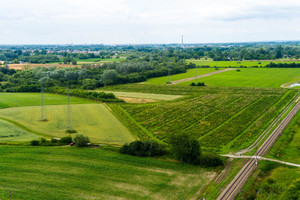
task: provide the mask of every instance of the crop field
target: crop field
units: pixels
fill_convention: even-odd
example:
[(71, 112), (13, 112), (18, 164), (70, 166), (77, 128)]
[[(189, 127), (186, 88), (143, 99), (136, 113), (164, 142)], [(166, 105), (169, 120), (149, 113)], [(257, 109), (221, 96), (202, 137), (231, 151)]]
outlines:
[(106, 90), (102, 92), (111, 93), (113, 93), (115, 96), (120, 97), (140, 98), (145, 99), (162, 100), (174, 100), (183, 97), (182, 95), (175, 95), (157, 94), (148, 93), (130, 92), (126, 92), (110, 91), (106, 91)]
[[(29, 106), (33, 106), (40, 105), (41, 101), (41, 95), (38, 93), (0, 93), (0, 108), (17, 107)], [(67, 104), (67, 97), (63, 95), (49, 94), (44, 94), (44, 101), (45, 105), (56, 105)], [(73, 104), (84, 104), (88, 103), (90, 104), (95, 103), (95, 102), (82, 98), (75, 97), (71, 97), (70, 103)]]
[(168, 134), (183, 133), (194, 135), (198, 138), (203, 148), (215, 151), (225, 151), (239, 149), (246, 146), (257, 137), (280, 112), (283, 107), (294, 97), (297, 91), (293, 90), (266, 90), (270, 92), (258, 94), (258, 90), (254, 89), (237, 92), (236, 94), (226, 90), (212, 94), (207, 93), (202, 95), (192, 95), (185, 98), (170, 102), (156, 103), (142, 105), (126, 104), (120, 104), (121, 109), (148, 131), (152, 133), (154, 137), (164, 140)]
[[(177, 74), (173, 75), (170, 76), (170, 80), (173, 81), (180, 80), (185, 78), (194, 77), (197, 75), (200, 75), (216, 71), (214, 68), (199, 68), (197, 69), (188, 69), (186, 73)], [(166, 83), (169, 79), (169, 77), (167, 76), (163, 76), (165, 77), (152, 78), (144, 82), (144, 83), (151, 84), (166, 84)]]
[(221, 61), (203, 60), (199, 60), (189, 59), (191, 60), (186, 60), (187, 63), (194, 63), (199, 66), (207, 65), (211, 67), (216, 67), (214, 66), (221, 67), (238, 67), (243, 66), (250, 67), (254, 66), (263, 67), (270, 63), (270, 62), (277, 63), (300, 63), (300, 60), (277, 60), (259, 61)]
[[(117, 119), (108, 109), (104, 104), (75, 104), (71, 106), (71, 128), (76, 130), (78, 134), (89, 136), (90, 140), (95, 143), (118, 144), (125, 144), (123, 143), (134, 141), (135, 138)], [(64, 132), (67, 130), (67, 105), (50, 105), (45, 108), (47, 121), (40, 121), (40, 107), (38, 106), (17, 107), (13, 108), (0, 109), (0, 117), (7, 119), (31, 130), (41, 135), (55, 137), (63, 137), (68, 135)]]
[[(242, 68), (239, 72), (235, 70), (229, 71), (195, 80), (198, 82), (204, 82), (208, 86), (243, 87), (262, 87), (279, 88), (282, 84), (296, 81), (300, 81), (300, 69), (292, 68), (287, 68), (283, 69), (277, 68)], [(192, 82), (196, 82), (192, 81), (181, 83), (183, 85), (188, 85)]]
[(47, 200), (58, 199), (152, 199), (191, 199), (197, 192), (202, 187), (213, 177), (214, 173), (210, 170), (195, 166), (181, 163), (163, 161), (151, 158), (142, 158), (124, 155), (107, 150), (97, 149), (83, 149), (60, 147), (24, 147), (0, 146), (1, 157), (0, 158), (0, 199), (8, 199), (9, 195), (9, 191), (13, 191), (12, 199), (27, 199), (38, 200), (43, 199)]

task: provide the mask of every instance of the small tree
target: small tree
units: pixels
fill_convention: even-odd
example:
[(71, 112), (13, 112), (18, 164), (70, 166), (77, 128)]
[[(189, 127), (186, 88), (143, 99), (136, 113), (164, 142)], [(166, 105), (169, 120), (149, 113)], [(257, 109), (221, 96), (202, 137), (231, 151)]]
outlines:
[(195, 165), (200, 163), (201, 150), (200, 145), (197, 139), (187, 134), (171, 134), (169, 138), (169, 143), (171, 146), (171, 150), (175, 157), (175, 158), (180, 160), (191, 164), (195, 164)]
[(84, 147), (88, 146), (88, 144), (90, 141), (89, 137), (85, 136), (81, 134), (78, 134), (74, 136), (73, 141), (77, 147)]

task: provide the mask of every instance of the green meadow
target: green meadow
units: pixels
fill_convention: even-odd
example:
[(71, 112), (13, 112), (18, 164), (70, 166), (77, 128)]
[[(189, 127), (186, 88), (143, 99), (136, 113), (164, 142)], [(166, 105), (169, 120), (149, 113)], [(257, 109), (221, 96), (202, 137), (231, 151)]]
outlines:
[[(172, 75), (170, 76), (170, 80), (173, 81), (180, 80), (182, 79), (196, 76), (197, 75), (195, 74), (200, 75), (208, 73), (213, 72), (216, 70), (213, 68), (200, 68), (196, 69), (190, 69), (185, 73), (178, 74)], [(145, 83), (150, 84), (166, 84), (166, 83), (169, 79), (168, 75), (163, 77), (153, 78), (146, 81), (145, 82)]]
[(208, 86), (243, 87), (262, 87), (279, 88), (282, 84), (300, 80), (300, 68), (241, 68), (239, 72), (236, 70), (229, 71), (202, 78), (188, 82), (180, 83), (182, 85), (188, 85), (192, 82), (204, 82)]
[(150, 158), (143, 158), (120, 154), (112, 151), (99, 149), (84, 149), (69, 147), (44, 147), (0, 146), (0, 199), (9, 199), (9, 191), (13, 191), (11, 199), (17, 200), (26, 199), (37, 200), (44, 199), (42, 200), (62, 199), (67, 200), (76, 199), (80, 200), (89, 199), (163, 199), (167, 200), (180, 199), (190, 199), (214, 176), (215, 172), (196, 166), (175, 162), (171, 162)]
[[(17, 107), (29, 106), (33, 106), (40, 105), (41, 101), (41, 94), (39, 93), (0, 93), (0, 108)], [(56, 105), (67, 104), (67, 96), (63, 95), (50, 94), (46, 93), (44, 95), (44, 103), (47, 105)], [(84, 104), (88, 103), (90, 104), (95, 102), (83, 98), (73, 97), (71, 97), (71, 99), (70, 103), (73, 104)]]
[[(71, 120), (70, 126), (80, 134), (88, 136), (92, 142), (96, 143), (115, 144), (121, 145), (125, 143), (134, 141), (136, 139), (129, 131), (112, 113), (104, 104), (73, 104), (71, 107)], [(50, 105), (45, 107), (45, 113), (47, 121), (40, 121), (41, 111), (39, 106), (31, 106), (0, 109), (0, 117), (8, 120), (19, 126), (24, 127), (30, 131), (35, 132), (40, 135), (47, 137), (63, 137), (68, 135), (65, 131), (67, 130), (68, 122), (67, 112), (68, 107), (65, 105)]]
[(190, 59), (185, 61), (188, 63), (194, 63), (199, 66), (207, 65), (211, 67), (216, 67), (214, 66), (221, 67), (238, 67), (243, 66), (250, 67), (254, 66), (263, 67), (270, 63), (270, 62), (277, 63), (300, 63), (300, 60), (291, 61), (289, 60), (281, 60), (263, 61), (248, 61), (250, 60), (244, 61), (220, 61), (204, 60), (200, 60)]

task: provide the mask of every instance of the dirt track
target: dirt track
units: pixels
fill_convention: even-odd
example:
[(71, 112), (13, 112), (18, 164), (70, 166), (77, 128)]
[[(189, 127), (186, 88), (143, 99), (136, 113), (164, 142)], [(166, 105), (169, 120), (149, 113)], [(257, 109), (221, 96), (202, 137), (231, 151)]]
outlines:
[(195, 77), (191, 77), (179, 80), (173, 81), (172, 80), (172, 84), (176, 84), (189, 81), (199, 78), (210, 76), (216, 74), (222, 73), (227, 71), (234, 70), (233, 68), (230, 68), (226, 69), (213, 72), (200, 75), (199, 75)]

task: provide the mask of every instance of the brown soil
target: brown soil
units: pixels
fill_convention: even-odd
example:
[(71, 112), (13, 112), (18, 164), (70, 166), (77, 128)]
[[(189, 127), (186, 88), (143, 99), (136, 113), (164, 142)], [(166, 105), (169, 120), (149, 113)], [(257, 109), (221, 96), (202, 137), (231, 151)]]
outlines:
[(58, 63), (50, 64), (34, 64), (28, 63), (30, 64), (26, 63), (28, 64), (24, 63), (26, 64), (10, 64), (8, 65), (10, 69), (21, 70), (26, 69), (27, 67), (31, 69), (32, 68), (41, 66), (43, 67), (58, 66), (56, 67), (70, 68), (79, 67), (79, 68), (82, 66), (78, 65), (62, 64), (56, 64)]

